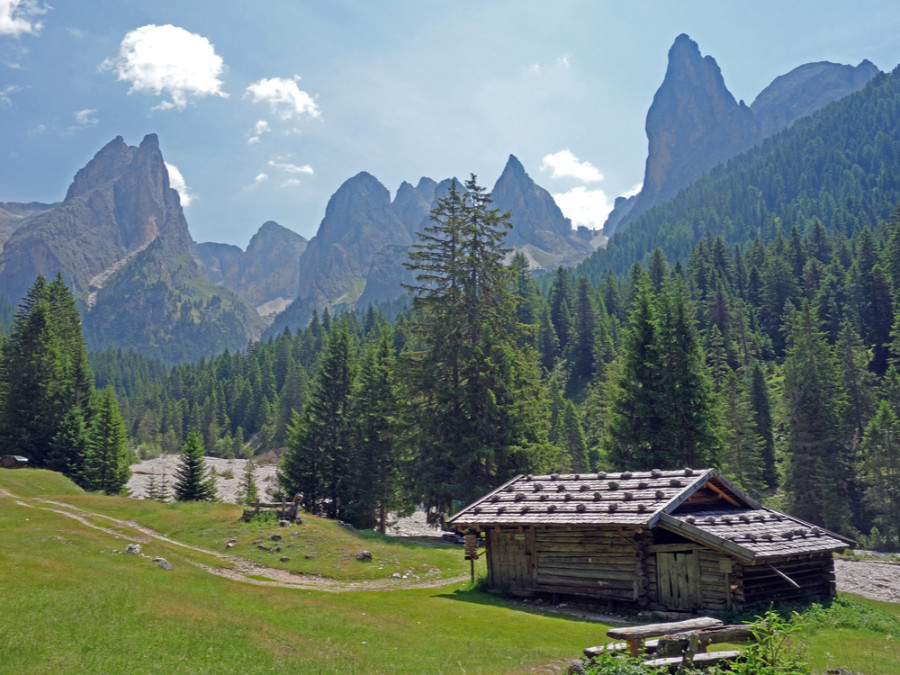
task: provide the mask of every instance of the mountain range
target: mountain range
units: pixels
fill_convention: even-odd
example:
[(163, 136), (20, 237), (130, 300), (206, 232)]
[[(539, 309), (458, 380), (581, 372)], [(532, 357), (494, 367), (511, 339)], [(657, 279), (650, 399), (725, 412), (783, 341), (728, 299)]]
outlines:
[[(331, 198), (316, 234), (310, 241), (274, 222), (265, 221), (244, 251), (233, 245), (192, 241), (177, 191), (172, 189), (156, 136), (150, 134), (135, 148), (118, 137), (104, 147), (77, 175), (60, 203), (0, 203), (0, 294), (15, 304), (39, 273), (49, 277), (61, 273), (79, 303), (90, 348), (125, 348), (172, 362), (197, 359), (227, 349), (239, 349), (260, 336), (304, 325), (314, 311), (352, 309), (396, 299), (409, 276), (402, 263), (439, 197), (445, 194), (454, 178), (402, 183), (394, 195), (372, 175), (364, 171), (344, 181)], [(774, 80), (749, 107), (729, 94), (714, 58), (701, 56), (698, 44), (681, 34), (670, 49), (667, 73), (647, 115), (648, 154), (642, 191), (633, 198), (619, 199), (604, 228), (613, 249), (623, 250), (618, 240), (659, 205), (671, 199), (714, 167), (733, 158), (829, 104), (865, 87), (879, 72), (868, 60), (855, 67), (826, 63), (806, 64)], [(512, 154), (492, 189), (494, 207), (509, 213), (512, 226), (506, 244), (524, 255), (535, 274), (607, 255), (594, 249), (597, 232), (573, 228), (547, 190), (538, 186)], [(645, 237), (634, 252), (638, 259), (652, 242)]]

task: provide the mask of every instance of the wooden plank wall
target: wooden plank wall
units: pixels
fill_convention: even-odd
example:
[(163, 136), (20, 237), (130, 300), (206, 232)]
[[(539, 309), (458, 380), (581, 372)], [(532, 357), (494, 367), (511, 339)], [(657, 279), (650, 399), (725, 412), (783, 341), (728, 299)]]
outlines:
[[(747, 605), (765, 604), (772, 601), (787, 600), (803, 600), (818, 597), (829, 597), (834, 595), (835, 591), (834, 565), (832, 555), (828, 553), (808, 557), (787, 559), (771, 562), (772, 567), (764, 563), (743, 566), (743, 591)], [(778, 574), (772, 566), (789, 577), (801, 587), (797, 588)]]
[(629, 602), (645, 606), (649, 581), (645, 569), (647, 537), (633, 530), (605, 529), (594, 528), (579, 530), (535, 530), (534, 587), (541, 591), (585, 595), (602, 599)]

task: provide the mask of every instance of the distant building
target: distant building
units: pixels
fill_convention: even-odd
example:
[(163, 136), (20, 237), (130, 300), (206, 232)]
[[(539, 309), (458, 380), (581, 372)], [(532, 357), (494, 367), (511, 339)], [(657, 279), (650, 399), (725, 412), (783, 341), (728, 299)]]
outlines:
[(449, 520), (449, 525), (470, 526), (486, 533), (489, 590), (520, 595), (547, 593), (583, 596), (656, 610), (691, 612), (742, 608), (775, 600), (794, 600), (835, 595), (833, 552), (852, 546), (851, 540), (769, 508), (765, 508), (712, 469), (685, 469), (676, 471), (657, 471), (519, 476), (470, 505)]
[(18, 455), (4, 455), (0, 460), (0, 467), (9, 469), (22, 468), (28, 467), (28, 458)]

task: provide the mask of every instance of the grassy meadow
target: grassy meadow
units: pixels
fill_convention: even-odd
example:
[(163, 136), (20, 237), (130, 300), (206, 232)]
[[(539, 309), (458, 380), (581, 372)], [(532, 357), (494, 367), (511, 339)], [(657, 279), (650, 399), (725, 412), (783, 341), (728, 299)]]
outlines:
[[(469, 572), (460, 548), (395, 541), (369, 533), (360, 533), (308, 516), (302, 525), (283, 529), (272, 523), (238, 523), (239, 509), (227, 504), (162, 504), (86, 494), (57, 474), (33, 470), (0, 470), (0, 489), (22, 498), (0, 497), (0, 673), (224, 673), (505, 673), (550, 672), (549, 665), (580, 656), (583, 647), (604, 643), (607, 625), (524, 608), (472, 589), (459, 578)], [(900, 605), (851, 598), (836, 609), (822, 610), (805, 635), (811, 663), (821, 672), (839, 665), (865, 675), (896, 673)], [(446, 579), (444, 585), (418, 589), (340, 592), (259, 586), (215, 576), (197, 565), (228, 567), (228, 559), (156, 539), (142, 542), (143, 557), (120, 553), (140, 532), (113, 519), (135, 521), (179, 542), (224, 554), (226, 539), (238, 540), (232, 552), (264, 564), (350, 582), (376, 580), (407, 574), (407, 583)], [(270, 544), (273, 533), (283, 534), (281, 552), (260, 551), (256, 540)], [(363, 547), (374, 554), (371, 562), (356, 561), (355, 553)], [(151, 558), (161, 555), (175, 566), (164, 571)], [(85, 517), (78, 509), (107, 516)], [(79, 520), (50, 509), (79, 514)]]

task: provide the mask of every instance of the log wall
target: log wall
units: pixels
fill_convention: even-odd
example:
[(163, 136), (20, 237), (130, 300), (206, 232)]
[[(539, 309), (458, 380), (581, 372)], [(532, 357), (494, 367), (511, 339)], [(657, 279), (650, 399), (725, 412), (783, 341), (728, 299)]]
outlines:
[[(742, 570), (744, 599), (747, 605), (767, 604), (772, 601), (805, 600), (812, 598), (832, 597), (835, 593), (834, 561), (830, 553), (776, 560), (768, 564), (744, 565)], [(782, 572), (797, 584), (797, 588), (774, 570)]]

